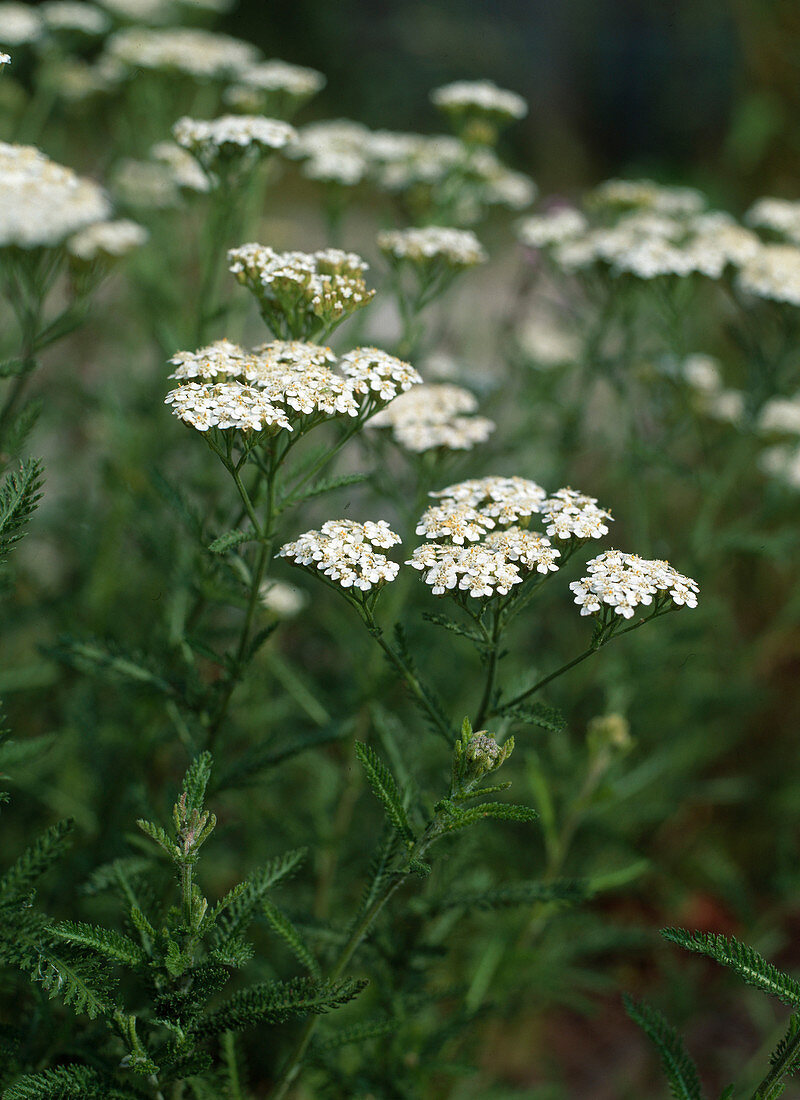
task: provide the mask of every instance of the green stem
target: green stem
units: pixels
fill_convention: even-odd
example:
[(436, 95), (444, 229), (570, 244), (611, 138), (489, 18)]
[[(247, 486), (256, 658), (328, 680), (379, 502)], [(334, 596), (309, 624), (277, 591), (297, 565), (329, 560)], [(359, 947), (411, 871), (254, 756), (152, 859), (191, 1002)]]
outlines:
[(487, 672), (485, 687), (473, 727), (478, 730), (482, 729), (489, 712), (493, 697), (499, 656), (499, 647), (502, 631), (502, 621), (501, 616), (495, 608), (493, 626), (490, 634), (487, 634), (487, 641), (489, 649)]
[(450, 726), (431, 701), (426, 690), (413, 670), (406, 662), (386, 641), (382, 630), (376, 621), (370, 608), (365, 605), (357, 606), (371, 635), (382, 649), (391, 663), (398, 671), (404, 680), (433, 722), (436, 729), (444, 738), (451, 747), (453, 743), (453, 738)]
[(795, 1035), (789, 1040), (780, 1056), (776, 1059), (770, 1070), (758, 1086), (752, 1095), (751, 1100), (775, 1100), (784, 1093), (785, 1086), (782, 1079), (792, 1073), (800, 1060), (800, 1028)]
[[(388, 883), (361, 915), (328, 976), (328, 980), (333, 981), (342, 975), (357, 949), (388, 902), (405, 879), (405, 875), (396, 873), (388, 876)], [(310, 1016), (303, 1028), (293, 1050), (271, 1096), (271, 1100), (284, 1100), (291, 1086), (301, 1072), (303, 1058), (319, 1022), (320, 1016)], [(421, 858), (438, 836), (438, 815), (429, 822), (424, 832), (407, 856), (406, 866)]]
[(601, 648), (614, 638), (618, 637), (637, 629), (656, 618), (673, 610), (671, 605), (666, 607), (656, 607), (651, 614), (622, 629), (616, 629), (616, 619), (601, 629), (599, 636), (596, 636), (588, 649), (550, 674), (536, 682), (532, 687), (519, 694), (495, 710), (489, 711), (487, 717), (497, 714), (504, 714), (540, 690), (549, 683), (579, 664)]

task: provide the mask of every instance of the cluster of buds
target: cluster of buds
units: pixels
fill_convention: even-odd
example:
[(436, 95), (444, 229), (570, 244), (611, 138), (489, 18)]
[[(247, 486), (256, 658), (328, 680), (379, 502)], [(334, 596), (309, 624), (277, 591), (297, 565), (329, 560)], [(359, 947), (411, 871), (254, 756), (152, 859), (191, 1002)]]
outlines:
[(455, 742), (453, 759), (451, 792), (453, 797), (466, 794), (485, 776), (498, 770), (510, 756), (514, 748), (514, 740), (511, 736), (501, 745), (486, 730), (474, 731), (468, 718), (464, 718), (461, 738)]
[(353, 313), (368, 304), (376, 292), (367, 288), (364, 275), (368, 265), (356, 254), (330, 248), (312, 253), (294, 252), (277, 252), (267, 246), (249, 244), (229, 250), (229, 271), (256, 296), (264, 321), (277, 337), (295, 339), (312, 339), (328, 333)]

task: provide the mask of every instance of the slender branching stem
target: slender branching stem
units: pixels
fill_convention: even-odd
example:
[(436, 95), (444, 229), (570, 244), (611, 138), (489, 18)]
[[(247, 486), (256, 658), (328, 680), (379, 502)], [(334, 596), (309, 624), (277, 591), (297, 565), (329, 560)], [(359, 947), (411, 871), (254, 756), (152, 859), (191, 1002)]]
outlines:
[(395, 667), (432, 721), (437, 731), (442, 735), (449, 745), (453, 745), (453, 735), (449, 724), (432, 703), (428, 693), (414, 670), (407, 662), (386, 640), (382, 630), (375, 619), (371, 608), (364, 604), (357, 605), (364, 621), (371, 635), (382, 649), (391, 663)]

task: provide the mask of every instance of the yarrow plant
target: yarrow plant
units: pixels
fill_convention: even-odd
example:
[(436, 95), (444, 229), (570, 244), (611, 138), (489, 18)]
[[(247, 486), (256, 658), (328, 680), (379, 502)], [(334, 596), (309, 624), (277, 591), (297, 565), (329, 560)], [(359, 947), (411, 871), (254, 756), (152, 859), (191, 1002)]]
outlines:
[[(730, 848), (718, 837), (722, 812), (753, 822), (741, 782), (722, 771), (777, 701), (753, 682), (753, 668), (775, 669), (794, 622), (792, 494), (800, 483), (800, 377), (797, 370), (800, 203), (765, 197), (740, 218), (711, 208), (700, 191), (642, 179), (610, 181), (522, 216), (537, 196), (534, 181), (504, 160), (503, 132), (528, 114), (524, 98), (489, 81), (454, 81), (429, 95), (450, 133), (404, 133), (303, 113), (327, 78), (211, 28), (228, 0), (58, 0), (40, 5), (0, 3), (4, 124), (18, 142), (0, 143), (0, 569), (4, 654), (0, 678), (13, 732), (0, 729), (0, 799), (7, 857), (0, 869), (0, 1091), (11, 1100), (219, 1100), (512, 1095), (519, 1081), (564, 1080), (546, 1013), (554, 1003), (582, 1039), (584, 1008), (614, 1026), (615, 967), (652, 977), (651, 913), (678, 907), (732, 925), (752, 900), (738, 868), (745, 840)], [(670, 929), (666, 937), (800, 1008), (795, 980), (735, 938)], [(657, 1045), (675, 1095), (701, 1100), (700, 1076), (661, 1014), (632, 1000), (627, 1011)], [(754, 1096), (774, 1100), (800, 1049), (794, 1018)], [(769, 842), (797, 823), (789, 779), (771, 810)], [(748, 636), (773, 601), (782, 608), (763, 646)], [(516, 1026), (527, 1040), (521, 1068), (512, 1048)], [(521, 248), (502, 252), (512, 216)], [(669, 627), (628, 635), (678, 610)], [(792, 883), (790, 852), (775, 877)]]

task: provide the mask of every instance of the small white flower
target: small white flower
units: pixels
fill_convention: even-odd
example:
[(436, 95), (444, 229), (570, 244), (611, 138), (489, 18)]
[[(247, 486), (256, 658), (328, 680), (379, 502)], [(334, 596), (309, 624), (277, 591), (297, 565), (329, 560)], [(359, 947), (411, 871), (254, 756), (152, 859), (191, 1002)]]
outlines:
[(667, 597), (676, 606), (696, 607), (698, 587), (695, 581), (679, 573), (666, 561), (642, 559), (637, 555), (610, 550), (589, 561), (586, 566), (588, 575), (569, 585), (583, 616), (596, 615), (605, 607), (610, 607), (615, 615), (630, 619), (638, 606), (650, 606), (654, 599)]
[(598, 507), (596, 499), (566, 487), (561, 489), (544, 501), (541, 508), (548, 535), (563, 540), (574, 538), (580, 539), (599, 538), (608, 533), (608, 524), (613, 519), (608, 511)]
[(516, 93), (500, 88), (490, 80), (481, 81), (458, 81), (435, 89), (430, 97), (434, 105), (446, 111), (459, 112), (478, 112), (509, 119), (521, 119), (528, 113), (528, 107), (526, 101)]
[(397, 260), (405, 260), (422, 265), (441, 259), (454, 268), (474, 266), (485, 262), (487, 258), (485, 251), (472, 231), (435, 226), (430, 227), (383, 231), (378, 236), (378, 245), (383, 252)]
[(399, 570), (399, 564), (376, 552), (375, 547), (388, 548), (402, 542), (386, 521), (368, 521), (363, 524), (348, 520), (334, 520), (325, 522), (320, 530), (311, 530), (281, 547), (278, 556), (290, 559), (296, 564), (317, 571), (346, 589), (353, 587), (365, 592), (393, 581)]

